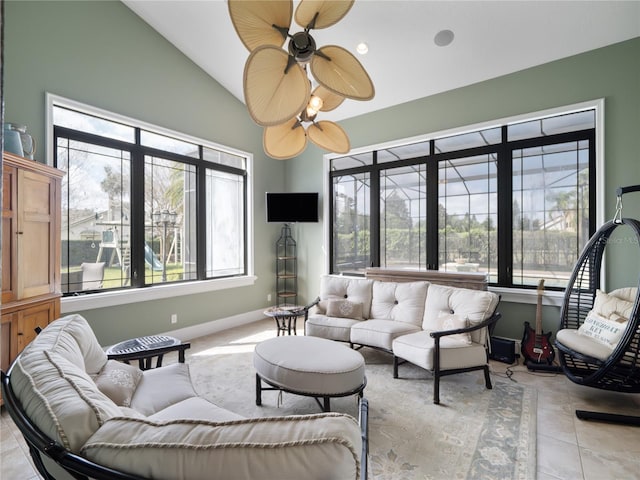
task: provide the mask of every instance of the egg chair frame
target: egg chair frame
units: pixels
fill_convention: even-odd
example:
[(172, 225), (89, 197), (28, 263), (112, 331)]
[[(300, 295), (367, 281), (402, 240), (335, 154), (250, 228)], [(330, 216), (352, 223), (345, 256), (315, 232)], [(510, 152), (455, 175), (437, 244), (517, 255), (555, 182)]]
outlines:
[[(555, 342), (563, 372), (571, 381), (577, 384), (606, 390), (627, 393), (640, 393), (640, 288), (638, 288), (630, 317), (623, 335), (609, 357), (604, 360), (598, 359), (574, 350), (559, 342)], [(640, 185), (617, 188), (617, 204), (615, 218), (607, 222), (591, 237), (577, 261), (565, 292), (560, 321), (560, 329), (578, 329), (583, 323), (589, 312), (593, 307), (597, 290), (600, 289), (603, 257), (611, 235), (619, 227), (627, 227), (632, 229), (640, 256), (640, 221), (622, 217), (622, 197), (624, 193), (640, 191)], [(634, 416), (576, 410), (576, 417), (587, 420), (595, 420), (636, 426), (640, 426), (640, 416)]]

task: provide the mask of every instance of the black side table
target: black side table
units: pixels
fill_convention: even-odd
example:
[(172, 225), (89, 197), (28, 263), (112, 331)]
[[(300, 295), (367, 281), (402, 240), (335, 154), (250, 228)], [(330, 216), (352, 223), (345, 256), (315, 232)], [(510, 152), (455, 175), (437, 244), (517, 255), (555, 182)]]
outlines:
[(106, 353), (109, 359), (119, 360), (127, 363), (131, 360), (138, 360), (140, 370), (147, 370), (152, 368), (152, 361), (153, 357), (157, 357), (155, 368), (161, 367), (164, 354), (174, 351), (178, 351), (178, 359), (180, 363), (185, 363), (185, 350), (191, 347), (189, 342), (182, 343), (179, 339), (170, 336), (160, 335), (152, 335), (126, 340), (106, 349)]
[(296, 326), (296, 319), (301, 316), (305, 316), (305, 307), (295, 305), (293, 306), (272, 307), (262, 312), (269, 317), (274, 318), (277, 328), (277, 335), (288, 333), (290, 336), (292, 331), (294, 335), (297, 335)]

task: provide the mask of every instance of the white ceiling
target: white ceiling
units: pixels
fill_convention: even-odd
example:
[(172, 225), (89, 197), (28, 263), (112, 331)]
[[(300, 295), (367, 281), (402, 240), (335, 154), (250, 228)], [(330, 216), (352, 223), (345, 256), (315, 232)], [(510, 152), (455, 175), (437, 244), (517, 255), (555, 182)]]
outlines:
[[(328, 28), (311, 32), (319, 47), (330, 44), (343, 46), (355, 54), (355, 46), (364, 40), (369, 46), (369, 54), (358, 57), (374, 82), (376, 93), (374, 100), (366, 102), (347, 100), (337, 110), (326, 114), (331, 121), (348, 118), (492, 78), (632, 38), (640, 36), (640, 1), (541, 1), (489, 0), (459, 1), (378, 0), (356, 0), (351, 10), (339, 23)], [(243, 101), (242, 81), (244, 64), (249, 54), (239, 39), (230, 21), (226, 0), (121, 0), (131, 9), (236, 97)], [(452, 30), (456, 37), (447, 48), (434, 45), (434, 36), (442, 29)], [(293, 33), (303, 30), (294, 24), (289, 31)]]

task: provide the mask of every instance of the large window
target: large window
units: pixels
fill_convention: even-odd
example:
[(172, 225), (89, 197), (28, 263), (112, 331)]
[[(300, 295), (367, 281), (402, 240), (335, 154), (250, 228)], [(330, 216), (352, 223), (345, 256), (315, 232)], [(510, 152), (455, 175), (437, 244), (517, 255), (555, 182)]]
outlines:
[(542, 277), (550, 288), (564, 288), (580, 252), (595, 229), (596, 151), (596, 107), (591, 106), (571, 111), (515, 121), (453, 134), (443, 134), (411, 143), (375, 149), (330, 159), (329, 186), (333, 201), (331, 213), (331, 273), (360, 274), (369, 266), (486, 273), (491, 285), (506, 287), (534, 287)]
[(54, 166), (67, 172), (62, 186), (62, 289), (65, 295), (88, 294), (118, 289), (122, 290), (161, 285), (244, 276), (248, 274), (247, 232), (248, 216), (247, 201), (248, 155), (144, 124), (128, 123), (55, 103), (52, 107)]

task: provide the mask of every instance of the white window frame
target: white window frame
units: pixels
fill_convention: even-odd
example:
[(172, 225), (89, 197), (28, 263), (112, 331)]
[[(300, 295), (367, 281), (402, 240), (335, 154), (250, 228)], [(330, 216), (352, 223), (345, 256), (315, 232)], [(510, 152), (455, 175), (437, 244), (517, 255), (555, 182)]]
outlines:
[(242, 276), (186, 282), (182, 283), (156, 285), (146, 288), (135, 288), (124, 290), (107, 291), (74, 297), (63, 297), (61, 301), (61, 313), (67, 313), (161, 299), (254, 285), (257, 280), (254, 265), (253, 154), (219, 144), (98, 108), (80, 102), (47, 92), (45, 96), (46, 144), (46, 154), (47, 164), (52, 165), (54, 156), (53, 115), (54, 106), (62, 107), (148, 130), (182, 140), (202, 145), (210, 148), (246, 158), (247, 186), (247, 224), (246, 228), (247, 274)]
[[(416, 143), (444, 137), (469, 133), (482, 130), (555, 116), (593, 109), (595, 113), (596, 189), (596, 225), (602, 225), (605, 221), (604, 215), (605, 209), (605, 172), (604, 97), (574, 104), (512, 116), (455, 128), (438, 131), (407, 138), (352, 149), (347, 155), (354, 155)], [(537, 290), (519, 288), (489, 287), (490, 290), (500, 294), (503, 301), (507, 302), (537, 304)], [(331, 160), (345, 156), (345, 154), (328, 153), (323, 156), (323, 215), (325, 219), (329, 219), (332, 200), (329, 196), (330, 190), (330, 172)], [(324, 241), (324, 274), (328, 273), (331, 267), (328, 247), (331, 243), (329, 222), (325, 220), (323, 233)], [(564, 294), (559, 291), (545, 291), (543, 298), (544, 305), (562, 306)], [(602, 268), (602, 287), (606, 289), (604, 272), (607, 268)]]

